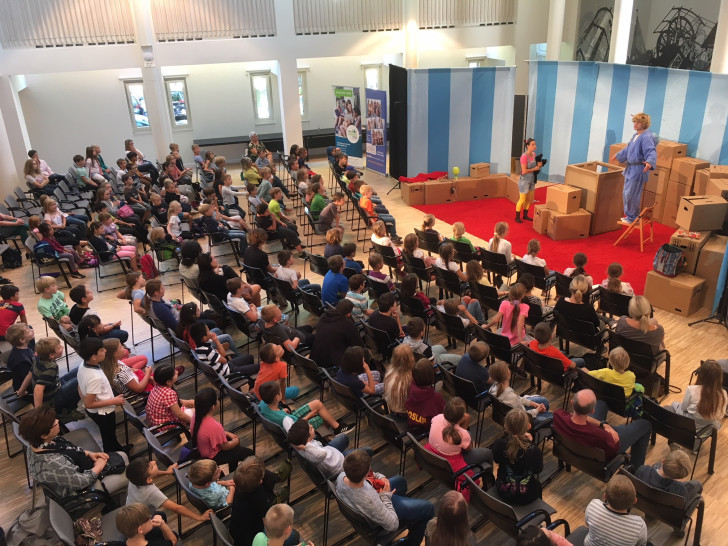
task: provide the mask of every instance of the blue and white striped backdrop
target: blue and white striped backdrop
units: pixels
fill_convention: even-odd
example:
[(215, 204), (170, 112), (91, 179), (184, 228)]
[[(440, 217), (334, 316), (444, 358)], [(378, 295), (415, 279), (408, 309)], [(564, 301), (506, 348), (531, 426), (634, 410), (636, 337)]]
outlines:
[(468, 174), (470, 163), (491, 162), (491, 172), (509, 173), (510, 167), (511, 143), (515, 78), (515, 67), (482, 67), (476, 68), (433, 69), (416, 69), (408, 71), (408, 125), (407, 176), (413, 176), (421, 172), (444, 171), (452, 172), (453, 167), (458, 166), (462, 175)]
[(640, 66), (585, 62), (540, 61), (529, 65), (529, 103), (527, 134), (536, 139), (539, 152), (550, 160), (542, 171), (550, 181), (563, 182), (566, 165), (591, 160), (607, 161), (610, 144), (628, 141), (634, 133), (630, 115), (643, 111), (651, 116), (651, 130), (663, 139), (682, 142), (688, 144), (688, 155), (709, 161), (714, 164), (728, 164), (728, 145), (727, 118), (728, 76), (703, 72)]

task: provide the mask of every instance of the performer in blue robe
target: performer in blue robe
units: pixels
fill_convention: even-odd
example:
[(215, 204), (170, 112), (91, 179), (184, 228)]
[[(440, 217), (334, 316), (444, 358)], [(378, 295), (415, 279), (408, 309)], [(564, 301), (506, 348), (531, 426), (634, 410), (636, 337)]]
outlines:
[(640, 209), (642, 189), (648, 178), (648, 171), (656, 167), (656, 139), (653, 133), (648, 130), (650, 123), (650, 116), (644, 113), (640, 113), (633, 116), (632, 121), (636, 132), (626, 147), (610, 158), (610, 161), (616, 161), (627, 164), (623, 172), (625, 180), (623, 194), (624, 217), (620, 220), (624, 223), (632, 223), (640, 213)]

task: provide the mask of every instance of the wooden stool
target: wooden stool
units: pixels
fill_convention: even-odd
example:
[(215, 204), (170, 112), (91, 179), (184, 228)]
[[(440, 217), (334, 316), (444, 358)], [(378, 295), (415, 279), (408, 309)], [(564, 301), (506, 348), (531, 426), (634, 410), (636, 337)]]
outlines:
[[(622, 241), (626, 239), (633, 230), (638, 229), (640, 234), (640, 248), (641, 252), (644, 252), (644, 243), (648, 243), (653, 242), (654, 238), (652, 212), (655, 204), (644, 208), (635, 220), (630, 223), (619, 221), (619, 224), (628, 226), (627, 230), (615, 241), (614, 246), (616, 246)], [(645, 239), (644, 234), (644, 227), (649, 226), (650, 233), (649, 238)]]

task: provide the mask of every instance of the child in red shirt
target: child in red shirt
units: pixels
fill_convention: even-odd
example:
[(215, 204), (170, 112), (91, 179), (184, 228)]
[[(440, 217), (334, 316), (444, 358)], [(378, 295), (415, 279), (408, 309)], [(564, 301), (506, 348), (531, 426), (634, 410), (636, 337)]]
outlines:
[(535, 339), (529, 343), (529, 348), (538, 353), (549, 357), (556, 358), (562, 361), (565, 373), (566, 372), (577, 367), (582, 367), (586, 364), (583, 358), (575, 357), (570, 358), (566, 356), (554, 346), (550, 344), (554, 334), (548, 322), (541, 322), (535, 326), (533, 331)]
[(28, 323), (23, 305), (19, 303), (19, 289), (15, 286), (11, 284), (7, 284), (0, 287), (0, 297), (2, 301), (0, 301), (0, 341), (4, 341), (7, 330), (19, 318), (22, 323)]
[(294, 399), (300, 394), (300, 389), (295, 386), (286, 387), (287, 369), (287, 364), (281, 360), (286, 351), (280, 345), (269, 343), (261, 348), (259, 352), (260, 360), (260, 369), (257, 375), (254, 390), (256, 396), (261, 399), (259, 391), (260, 385), (270, 381), (279, 381), (281, 392), (285, 392), (284, 400), (289, 400)]

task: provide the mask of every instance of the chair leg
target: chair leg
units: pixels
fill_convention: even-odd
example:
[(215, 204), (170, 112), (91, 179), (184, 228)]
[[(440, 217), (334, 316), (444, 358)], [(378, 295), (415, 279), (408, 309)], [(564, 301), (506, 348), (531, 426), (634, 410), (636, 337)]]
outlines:
[(716, 456), (718, 433), (717, 429), (714, 428), (711, 434), (711, 446), (710, 450), (709, 459), (708, 473), (713, 475), (714, 471), (715, 457)]

